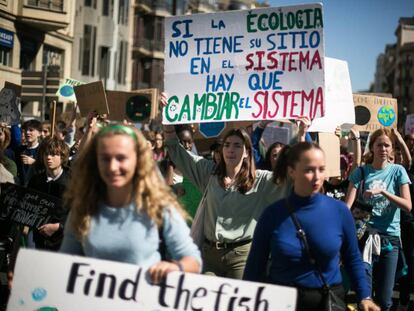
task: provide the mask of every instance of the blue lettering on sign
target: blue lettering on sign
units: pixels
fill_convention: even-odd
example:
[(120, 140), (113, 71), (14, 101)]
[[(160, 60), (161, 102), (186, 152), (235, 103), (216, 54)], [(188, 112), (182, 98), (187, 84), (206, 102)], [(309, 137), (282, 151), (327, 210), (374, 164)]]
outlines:
[(202, 135), (206, 138), (211, 138), (219, 136), (221, 133), (225, 128), (225, 122), (210, 122), (208, 123), (201, 123), (199, 126), (199, 130)]
[(2, 28), (0, 28), (0, 45), (10, 48), (13, 48), (14, 37), (14, 33), (9, 31)]
[[(189, 38), (193, 36), (193, 35), (190, 31), (190, 24), (194, 21), (190, 20), (184, 20), (182, 21), (177, 21), (173, 22), (172, 27), (173, 32), (172, 37), (175, 38), (179, 37), (182, 35), (183, 38)], [(184, 33), (183, 36), (181, 30), (178, 26), (182, 24), (184, 24), (185, 30), (184, 28)]]
[(234, 74), (229, 75), (225, 74), (218, 74), (218, 79), (216, 75), (208, 75), (206, 78), (206, 92), (229, 91), (230, 90), (234, 79)]
[(214, 20), (211, 20), (211, 28), (218, 28), (219, 30), (223, 28), (225, 28), (225, 24), (223, 20), (220, 20), (218, 24), (216, 24)]
[(210, 59), (209, 57), (207, 58), (195, 57), (191, 59), (190, 64), (190, 73), (193, 75), (201, 74), (210, 72)]

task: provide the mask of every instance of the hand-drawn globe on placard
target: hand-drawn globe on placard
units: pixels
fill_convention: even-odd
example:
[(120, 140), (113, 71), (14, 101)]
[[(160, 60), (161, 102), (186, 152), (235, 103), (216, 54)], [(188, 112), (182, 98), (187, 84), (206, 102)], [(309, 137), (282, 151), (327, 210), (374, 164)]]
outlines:
[(384, 105), (386, 106), (383, 106), (378, 110), (377, 117), (380, 124), (387, 127), (392, 125), (395, 121), (396, 117), (395, 111), (393, 107), (389, 105)]
[(137, 95), (128, 99), (128, 100), (126, 104), (126, 114), (129, 119), (134, 122), (139, 122), (144, 120), (150, 117), (151, 109), (151, 102), (149, 98), (145, 96), (141, 95)]
[(64, 97), (69, 97), (73, 95), (74, 95), (74, 91), (73, 87), (68, 85), (65, 85), (60, 88), (60, 94)]

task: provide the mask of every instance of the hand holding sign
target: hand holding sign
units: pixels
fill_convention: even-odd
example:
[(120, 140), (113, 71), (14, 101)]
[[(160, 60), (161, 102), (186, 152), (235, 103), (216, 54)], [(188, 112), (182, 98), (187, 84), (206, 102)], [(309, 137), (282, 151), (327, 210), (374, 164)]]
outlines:
[(150, 267), (148, 271), (150, 275), (151, 279), (154, 284), (159, 284), (163, 281), (164, 281), (168, 273), (176, 271), (180, 271), (180, 265), (174, 262), (161, 261)]
[[(166, 92), (162, 92), (160, 98), (160, 104), (161, 118), (163, 118), (163, 115), (166, 108), (167, 110), (168, 102), (168, 95)], [(163, 124), (163, 130), (165, 137), (165, 139), (169, 139), (175, 136), (175, 129), (173, 125)]]
[(49, 237), (53, 235), (53, 234), (59, 230), (59, 223), (48, 223), (50, 224), (45, 224), (39, 227), (38, 229), (40, 234), (45, 235), (43, 236)]
[(305, 136), (307, 131), (311, 124), (311, 121), (309, 117), (305, 116), (297, 119), (297, 124), (299, 128), (298, 135), (298, 141), (301, 142), (305, 141)]

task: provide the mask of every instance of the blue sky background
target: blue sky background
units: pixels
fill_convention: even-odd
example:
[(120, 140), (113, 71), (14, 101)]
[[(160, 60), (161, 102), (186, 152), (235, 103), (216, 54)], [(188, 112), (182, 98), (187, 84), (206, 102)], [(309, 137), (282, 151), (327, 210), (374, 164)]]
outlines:
[[(348, 63), (353, 91), (367, 90), (374, 80), (374, 76), (377, 56), (384, 51), (386, 43), (396, 43), (395, 31), (400, 17), (414, 17), (414, 0), (327, 0), (322, 2), (324, 6), (324, 18), (325, 56), (341, 59), (347, 61)], [(317, 2), (319, 1), (295, 0), (269, 0), (270, 5), (275, 6), (283, 6)]]

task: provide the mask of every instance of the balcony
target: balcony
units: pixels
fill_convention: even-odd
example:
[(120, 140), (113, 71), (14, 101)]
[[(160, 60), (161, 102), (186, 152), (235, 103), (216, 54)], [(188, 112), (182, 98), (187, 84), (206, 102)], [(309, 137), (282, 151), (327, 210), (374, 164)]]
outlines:
[(41, 30), (46, 32), (53, 31), (66, 28), (69, 24), (69, 16), (65, 11), (66, 5), (64, 0), (24, 0), (22, 5), (19, 9), (17, 19), (20, 22), (30, 26)]
[(164, 51), (164, 42), (162, 41), (156, 41), (156, 40), (137, 37), (135, 37), (133, 42), (133, 49), (146, 56), (150, 56), (153, 57), (155, 52), (159, 52), (163, 53)]
[(173, 10), (173, 7), (172, 0), (136, 0), (135, 3), (135, 7), (147, 13), (155, 13), (156, 11), (160, 12), (166, 12), (170, 14), (171, 14)]

